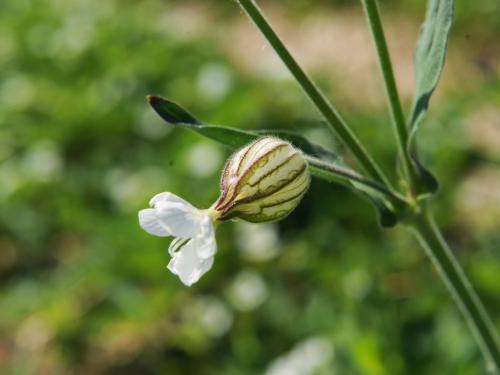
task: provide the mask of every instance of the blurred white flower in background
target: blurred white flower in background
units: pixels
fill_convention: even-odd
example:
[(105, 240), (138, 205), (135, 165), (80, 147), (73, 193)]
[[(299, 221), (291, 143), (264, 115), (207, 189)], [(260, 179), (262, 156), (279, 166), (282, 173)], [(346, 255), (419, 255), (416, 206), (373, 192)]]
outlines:
[(160, 32), (165, 34), (171, 40), (179, 42), (188, 42), (193, 40), (206, 33), (208, 27), (213, 27), (213, 21), (210, 7), (192, 2), (187, 2), (183, 4), (170, 5), (164, 13), (160, 15), (157, 22), (152, 25)]
[(275, 359), (267, 368), (266, 375), (310, 375), (326, 366), (332, 359), (334, 352), (334, 348), (328, 339), (324, 337), (312, 337), (298, 343), (291, 351)]
[(237, 275), (233, 282), (228, 289), (227, 296), (234, 308), (240, 311), (249, 311), (254, 310), (264, 303), (268, 295), (268, 290), (266, 285), (261, 276), (255, 272), (247, 271), (243, 271)]
[(198, 322), (209, 336), (214, 337), (221, 337), (229, 331), (233, 322), (233, 314), (226, 304), (220, 299), (214, 296), (204, 296), (195, 300), (191, 309), (196, 316)]
[(4, 79), (0, 86), (0, 106), (5, 106), (11, 110), (23, 110), (31, 106), (36, 97), (36, 89), (32, 81), (28, 77), (21, 74), (16, 74)]
[(224, 159), (220, 149), (211, 143), (200, 142), (190, 148), (190, 149), (187, 155), (187, 168), (190, 174), (196, 177), (208, 177), (216, 173), (220, 169)]
[[(0, 199), (6, 199), (25, 184), (31, 181), (44, 183), (54, 181), (61, 177), (63, 166), (63, 159), (55, 144), (51, 141), (47, 140), (40, 140), (27, 149), (24, 154), (17, 157), (13, 156), (8, 141), (5, 144), (4, 155), (0, 154)], [(4, 145), (0, 138), (0, 147)]]
[[(152, 195), (159, 190), (166, 184), (167, 176), (163, 169), (156, 167), (147, 167), (136, 171), (132, 172), (117, 168), (109, 171), (105, 177), (105, 182), (110, 196), (113, 200), (122, 210), (127, 211), (135, 210), (142, 205), (144, 198)], [(147, 180), (147, 184), (143, 183)]]
[[(139, 84), (138, 78), (132, 75), (127, 75), (121, 72), (115, 71), (111, 71), (110, 73), (100, 78), (93, 81), (85, 90), (85, 102), (88, 106), (88, 110), (98, 114), (110, 113), (121, 105), (125, 99), (130, 95), (134, 95), (134, 92)], [(106, 98), (106, 100), (102, 100), (102, 98)]]
[(138, 133), (145, 138), (153, 140), (160, 139), (167, 135), (173, 129), (172, 125), (167, 124), (153, 112), (148, 108), (144, 108), (138, 115), (135, 124), (135, 128)]
[(230, 91), (232, 86), (232, 80), (231, 73), (227, 66), (219, 63), (204, 64), (199, 73), (197, 80), (197, 90), (199, 95), (206, 100), (209, 100), (215, 102), (219, 101), (225, 98)]
[(360, 300), (366, 297), (366, 296), (370, 291), (372, 287), (372, 280), (369, 274), (363, 269), (359, 268), (351, 271), (346, 274), (342, 281), (342, 285), (345, 293), (354, 299)]
[(50, 53), (54, 57), (58, 59), (70, 60), (79, 57), (92, 43), (94, 38), (95, 28), (94, 20), (87, 14), (80, 12), (79, 13), (71, 14), (65, 18), (61, 27), (53, 33), (48, 44), (45, 47)]
[(259, 224), (254, 224), (242, 222), (238, 222), (236, 228), (237, 234), (236, 238), (238, 248), (241, 252), (243, 257), (248, 260), (253, 261), (262, 262), (270, 260), (274, 258), (279, 254), (280, 248), (280, 243), (279, 236), (276, 225), (271, 223)]
[(17, 347), (25, 349), (30, 352), (43, 350), (46, 345), (52, 338), (54, 334), (51, 328), (47, 322), (34, 315), (31, 315), (25, 319), (19, 327), (16, 334), (15, 341)]
[(59, 177), (62, 169), (63, 161), (55, 144), (52, 141), (44, 140), (36, 143), (28, 149), (22, 160), (22, 167), (28, 177), (36, 180), (49, 181)]
[(454, 199), (455, 213), (452, 217), (456, 220), (458, 224), (471, 228), (476, 232), (481, 234), (485, 233), (498, 231), (500, 220), (500, 205), (496, 202), (500, 202), (500, 169), (496, 166), (492, 166), (485, 165), (476, 168), (469, 172), (467, 176), (461, 180)]

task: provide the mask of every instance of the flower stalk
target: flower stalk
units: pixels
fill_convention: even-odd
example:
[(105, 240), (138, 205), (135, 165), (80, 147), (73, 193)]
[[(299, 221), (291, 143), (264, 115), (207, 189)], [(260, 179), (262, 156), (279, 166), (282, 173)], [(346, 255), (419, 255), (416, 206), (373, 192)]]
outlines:
[(424, 206), (421, 212), (414, 217), (410, 225), (436, 269), (458, 306), (478, 342), (487, 364), (488, 371), (493, 374), (500, 374), (500, 346), (498, 336), (494, 325), (485, 308), (456, 258), (443, 237), (428, 208)]
[(495, 375), (500, 373), (500, 348), (497, 333), (490, 317), (460, 265), (447, 244), (428, 209), (426, 202), (415, 200), (415, 196), (418, 192), (419, 179), (407, 149), (408, 139), (408, 132), (401, 104), (379, 11), (376, 0), (362, 0), (363, 7), (370, 27), (384, 82), (392, 119), (393, 128), (396, 138), (399, 156), (409, 191), (409, 197), (416, 213), (411, 222), (411, 226), (458, 306), (477, 340), (485, 358), (488, 370)]
[[(421, 179), (407, 149), (409, 135), (395, 80), (388, 49), (376, 0), (362, 0), (374, 41), (383, 77), (403, 172), (401, 176), (408, 190), (405, 197), (394, 191), (389, 182), (375, 161), (332, 105), (295, 60), (263, 15), (254, 0), (236, 0), (265, 37), (309, 98), (358, 160), (369, 176), (362, 176), (353, 171), (315, 157), (305, 155), (287, 142), (272, 137), (262, 138), (242, 148), (231, 157), (225, 167), (221, 181), (221, 197), (207, 210), (198, 210), (185, 201), (169, 193), (161, 193), (151, 200), (151, 208), (139, 212), (139, 221), (144, 230), (156, 236), (175, 236), (168, 251), (172, 257), (168, 267), (173, 273), (177, 274), (186, 285), (191, 285), (212, 267), (214, 256), (217, 250), (215, 239), (215, 227), (221, 222), (237, 218), (253, 222), (278, 220), (289, 214), (299, 203), (309, 185), (309, 173), (349, 186), (362, 186), (358, 190), (365, 194), (367, 187), (384, 198), (384, 209), (387, 201), (398, 215), (398, 219), (404, 218), (419, 240), (460, 309), (477, 340), (486, 360), (488, 370), (494, 374), (500, 374), (500, 345), (494, 325), (485, 308), (457, 260), (448, 246), (428, 209), (428, 201), (417, 196)], [(201, 129), (203, 125), (175, 103), (164, 101), (165, 107), (153, 106), (166, 121), (183, 126)], [(248, 133), (233, 131), (232, 136), (252, 136)], [(226, 134), (223, 143), (234, 144)], [(441, 3), (434, 1), (435, 9)], [(150, 102), (157, 98), (150, 97)]]
[(321, 176), (324, 170), (331, 172), (335, 175), (335, 182), (339, 183), (348, 187), (352, 185), (353, 181), (375, 191), (385, 198), (389, 202), (390, 202), (396, 214), (400, 214), (407, 208), (408, 204), (404, 197), (381, 184), (371, 179), (361, 175), (347, 168), (330, 163), (317, 158), (309, 156), (305, 156), (305, 158), (308, 162), (310, 166), (311, 174)]
[(391, 114), (393, 131), (395, 135), (399, 156), (404, 175), (408, 181), (410, 193), (414, 193), (415, 186), (418, 182), (418, 178), (413, 164), (407, 151), (408, 137), (408, 131), (394, 75), (390, 56), (384, 32), (378, 7), (375, 0), (362, 0), (363, 5), (373, 38), (384, 83), (387, 98)]

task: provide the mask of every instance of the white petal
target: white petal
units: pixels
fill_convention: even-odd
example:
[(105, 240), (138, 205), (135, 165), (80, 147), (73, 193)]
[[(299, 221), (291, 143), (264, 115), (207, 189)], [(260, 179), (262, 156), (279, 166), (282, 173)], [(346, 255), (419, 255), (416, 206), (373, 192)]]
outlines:
[(180, 249), (183, 246), (190, 240), (188, 239), (176, 237), (171, 242), (168, 249), (168, 253), (173, 257)]
[(201, 222), (201, 229), (198, 235), (194, 238), (195, 246), (198, 256), (202, 258), (208, 258), (213, 257), (217, 250), (216, 242), (215, 238), (214, 229), (210, 216), (204, 216)]
[(199, 233), (203, 216), (200, 211), (189, 204), (174, 202), (168, 202), (160, 201), (155, 204), (155, 209), (158, 217), (171, 234), (177, 237), (185, 238), (189, 238), (193, 237)]
[(142, 209), (138, 214), (140, 226), (147, 232), (153, 235), (162, 237), (171, 235), (167, 227), (162, 224), (158, 217), (155, 209)]
[(156, 195), (150, 200), (149, 204), (153, 207), (159, 202), (166, 202), (179, 203), (191, 206), (192, 207), (189, 203), (176, 195), (172, 193), (168, 192), (164, 192)]
[(190, 286), (199, 280), (201, 276), (211, 268), (213, 264), (213, 257), (209, 258), (203, 258), (199, 257), (196, 251), (194, 240), (190, 240), (181, 250), (175, 253), (167, 268), (173, 273), (179, 276), (180, 279), (185, 285)]

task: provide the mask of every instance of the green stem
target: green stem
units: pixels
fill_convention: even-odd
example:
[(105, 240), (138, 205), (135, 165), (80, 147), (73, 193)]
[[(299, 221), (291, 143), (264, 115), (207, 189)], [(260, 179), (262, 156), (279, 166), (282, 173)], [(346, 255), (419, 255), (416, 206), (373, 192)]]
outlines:
[(490, 317), (460, 265), (445, 241), (439, 229), (436, 225), (431, 215), (425, 207), (422, 212), (413, 219), (412, 225), (423, 247), (449, 290), (475, 336), (483, 353), (486, 360), (488, 370), (493, 374), (500, 374), (500, 348), (497, 333)]
[(373, 159), (368, 153), (352, 131), (320, 90), (312, 81), (292, 56), (264, 16), (254, 0), (236, 0), (241, 7), (255, 24), (270, 44), (302, 88), (306, 94), (326, 120), (356, 157), (368, 174), (375, 180), (384, 185), (389, 186), (389, 182)]
[[(361, 175), (352, 170), (329, 162), (326, 162), (317, 158), (305, 155), (305, 159), (308, 161), (310, 168), (312, 174), (320, 178), (339, 183), (345, 186), (353, 188), (352, 183), (354, 181), (371, 189), (376, 191), (385, 197), (393, 206), (398, 212), (404, 210), (407, 204), (403, 197), (392, 191), (385, 186), (371, 179)], [(325, 173), (326, 171), (330, 173)]]
[(417, 176), (409, 155), (407, 151), (408, 136), (408, 132), (403, 111), (401, 104), (397, 87), (395, 80), (388, 48), (376, 0), (362, 0), (374, 42), (377, 51), (378, 59), (385, 85), (385, 88), (391, 113), (393, 129), (397, 142), (398, 150), (404, 174), (410, 182), (410, 187), (414, 187), (417, 180)]

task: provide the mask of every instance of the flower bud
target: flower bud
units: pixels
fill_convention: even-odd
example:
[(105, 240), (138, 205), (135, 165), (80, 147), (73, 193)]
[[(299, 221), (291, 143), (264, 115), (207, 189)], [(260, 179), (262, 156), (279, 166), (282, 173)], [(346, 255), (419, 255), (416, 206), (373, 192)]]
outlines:
[(282, 219), (292, 212), (298, 204), (309, 187), (310, 179), (307, 163), (300, 150), (296, 149), (289, 143), (273, 137), (264, 137), (253, 142), (232, 155), (226, 164), (221, 179), (221, 195), (217, 201), (211, 208), (217, 212), (217, 220), (221, 221), (238, 218), (251, 222), (261, 222)]

